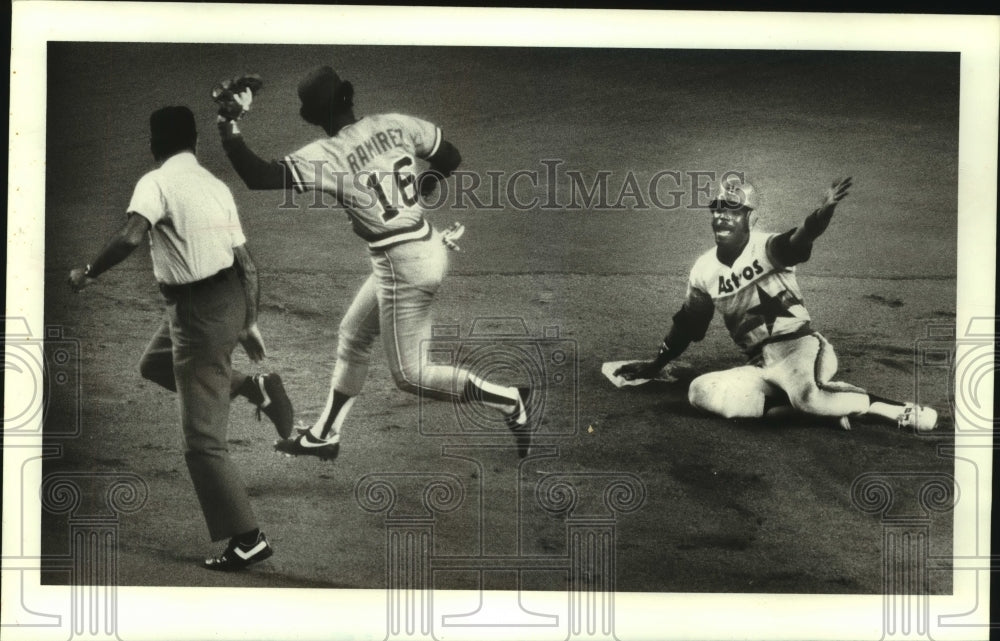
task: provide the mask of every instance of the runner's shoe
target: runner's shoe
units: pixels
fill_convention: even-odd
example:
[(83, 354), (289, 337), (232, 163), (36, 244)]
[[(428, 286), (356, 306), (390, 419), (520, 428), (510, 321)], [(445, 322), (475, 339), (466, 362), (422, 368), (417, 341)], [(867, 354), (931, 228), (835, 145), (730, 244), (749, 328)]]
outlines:
[(937, 426), (938, 415), (936, 411), (929, 407), (921, 406), (908, 402), (904, 407), (897, 419), (898, 426), (902, 429), (911, 429), (917, 432), (925, 432), (933, 430)]
[(235, 536), (230, 541), (226, 549), (218, 556), (205, 559), (201, 567), (212, 570), (230, 572), (242, 570), (252, 564), (265, 560), (273, 554), (273, 549), (261, 531), (252, 544), (240, 544)]
[(294, 438), (286, 438), (275, 442), (274, 449), (285, 456), (314, 456), (325, 461), (332, 461), (339, 455), (339, 432), (327, 439), (317, 439), (308, 429), (300, 429), (298, 435)]

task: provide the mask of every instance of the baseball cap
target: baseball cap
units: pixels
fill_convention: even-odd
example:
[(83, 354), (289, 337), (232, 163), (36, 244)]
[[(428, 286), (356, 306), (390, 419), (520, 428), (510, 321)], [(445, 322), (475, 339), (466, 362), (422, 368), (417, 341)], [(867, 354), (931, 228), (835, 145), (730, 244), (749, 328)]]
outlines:
[(312, 106), (329, 104), (334, 94), (343, 82), (331, 66), (321, 66), (310, 71), (298, 85), (298, 95), (303, 105)]
[(193, 113), (187, 106), (167, 106), (154, 111), (150, 117), (150, 146), (155, 157), (165, 158), (180, 151), (193, 148), (197, 140), (197, 130)]

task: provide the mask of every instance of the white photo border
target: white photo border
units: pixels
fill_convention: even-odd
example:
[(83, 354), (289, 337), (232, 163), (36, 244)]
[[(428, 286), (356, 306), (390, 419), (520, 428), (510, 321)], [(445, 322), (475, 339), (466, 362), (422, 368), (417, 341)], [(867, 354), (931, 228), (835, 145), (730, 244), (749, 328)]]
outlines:
[[(164, 3), (14, 2), (12, 29), (8, 230), (7, 317), (24, 317), (31, 327), (43, 327), (44, 194), (46, 85), (46, 43), (54, 41), (404, 45), (538, 46), (709, 49), (719, 46), (718, 34), (737, 29), (740, 39), (726, 42), (726, 48), (882, 51), (961, 52), (961, 112), (959, 150), (957, 326), (961, 332), (973, 318), (994, 317), (996, 210), (999, 21), (993, 16), (948, 16), (584, 10), (230, 5)], [(119, 639), (385, 638), (385, 591), (328, 591), (288, 589), (144, 588), (118, 587), (117, 634)], [(882, 639), (882, 596), (731, 594), (617, 594), (614, 635), (622, 641), (665, 638)], [(956, 484), (980, 484), (979, 503), (960, 502), (956, 508), (954, 595), (930, 597), (933, 639), (979, 638), (987, 634), (992, 439), (956, 428), (956, 460)], [(39, 456), (38, 447), (4, 447), (5, 481), (3, 517), (4, 594), (12, 581), (23, 581), (22, 594), (32, 611), (68, 614), (69, 586), (39, 586), (37, 571), (6, 571), (40, 554), (38, 537), (29, 536), (40, 521), (41, 507), (21, 497), (37, 497), (41, 466), (27, 464)], [(64, 639), (66, 628), (19, 627), (5, 598), (3, 638)], [(566, 594), (552, 594), (553, 602), (565, 607)]]

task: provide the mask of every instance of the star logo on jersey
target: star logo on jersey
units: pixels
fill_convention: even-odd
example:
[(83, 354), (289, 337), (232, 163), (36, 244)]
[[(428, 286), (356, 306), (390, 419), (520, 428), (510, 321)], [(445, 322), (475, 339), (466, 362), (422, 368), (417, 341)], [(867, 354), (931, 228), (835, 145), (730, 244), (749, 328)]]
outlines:
[(767, 328), (769, 335), (773, 334), (773, 327), (778, 317), (796, 318), (781, 301), (782, 295), (787, 294), (787, 290), (781, 292), (776, 296), (771, 296), (759, 285), (756, 286), (759, 302), (756, 306), (747, 309), (746, 313), (756, 315), (762, 317)]

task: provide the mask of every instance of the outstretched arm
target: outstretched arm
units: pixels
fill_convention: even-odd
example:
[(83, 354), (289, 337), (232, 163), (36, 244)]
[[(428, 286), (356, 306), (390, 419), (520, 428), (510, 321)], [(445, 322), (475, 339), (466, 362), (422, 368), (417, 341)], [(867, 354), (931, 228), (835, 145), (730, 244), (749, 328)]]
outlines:
[(150, 223), (145, 217), (131, 211), (126, 222), (107, 242), (100, 252), (88, 266), (71, 270), (69, 277), (69, 283), (73, 290), (77, 292), (94, 283), (99, 275), (121, 262), (131, 254), (139, 245), (150, 228)]
[(653, 379), (670, 362), (682, 354), (692, 342), (700, 341), (704, 337), (714, 312), (714, 306), (709, 295), (698, 290), (692, 290), (682, 308), (673, 316), (671, 326), (659, 348), (657, 356), (653, 360), (623, 365), (614, 373), (628, 380), (641, 379)]
[(222, 144), (228, 158), (236, 171), (247, 187), (253, 190), (266, 190), (289, 189), (293, 186), (293, 178), (290, 169), (283, 163), (276, 161), (267, 161), (261, 158), (248, 147), (240, 131), (236, 121), (219, 118), (218, 125)]
[(813, 241), (825, 232), (831, 220), (837, 204), (847, 196), (853, 180), (849, 178), (835, 180), (825, 194), (822, 205), (807, 216), (802, 226), (791, 230), (774, 238), (769, 249), (773, 257), (785, 266), (789, 266), (804, 262), (810, 257)]
[(237, 173), (248, 187), (255, 190), (272, 189), (282, 189), (292, 186), (290, 170), (276, 161), (265, 161), (248, 148), (236, 123), (251, 109), (256, 94), (261, 91), (263, 84), (259, 76), (253, 74), (222, 81), (213, 88), (212, 97), (218, 106), (217, 123), (223, 146)]

